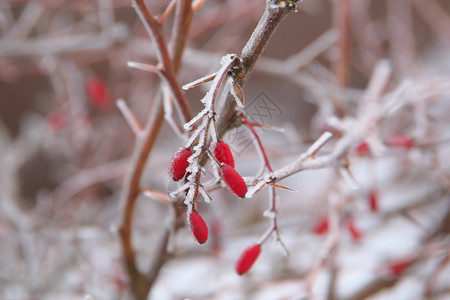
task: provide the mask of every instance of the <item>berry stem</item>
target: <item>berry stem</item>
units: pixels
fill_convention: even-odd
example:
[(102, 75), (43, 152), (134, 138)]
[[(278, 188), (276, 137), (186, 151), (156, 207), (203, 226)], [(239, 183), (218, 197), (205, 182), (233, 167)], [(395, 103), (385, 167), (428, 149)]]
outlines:
[[(286, 253), (287, 255), (289, 252), (287, 248), (281, 238), (278, 226), (277, 211), (277, 205), (276, 201), (277, 199), (276, 190), (273, 185), (269, 185), (270, 193), (270, 206), (268, 211), (269, 213), (269, 217), (271, 220), (271, 226), (260, 239), (259, 244), (262, 244), (275, 232), (278, 241), (281, 245)], [(242, 121), (250, 130), (255, 139), (258, 151), (262, 154), (265, 166), (269, 172), (273, 172), (268, 156), (260, 138), (253, 125), (246, 117), (242, 117)]]

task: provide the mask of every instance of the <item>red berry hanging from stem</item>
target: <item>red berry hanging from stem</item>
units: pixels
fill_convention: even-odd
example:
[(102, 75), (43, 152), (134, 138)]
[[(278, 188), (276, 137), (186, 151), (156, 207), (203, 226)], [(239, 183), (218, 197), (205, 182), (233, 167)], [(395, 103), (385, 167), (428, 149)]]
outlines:
[(215, 157), (219, 162), (230, 166), (234, 168), (235, 164), (233, 156), (231, 151), (229, 147), (225, 142), (221, 141), (220, 141), (215, 144), (213, 153)]
[(177, 151), (172, 158), (168, 171), (170, 176), (173, 180), (177, 181), (183, 178), (186, 172), (186, 169), (189, 165), (188, 158), (193, 154), (192, 151), (186, 148), (183, 147), (178, 150)]
[(208, 228), (204, 220), (203, 219), (197, 212), (194, 211), (189, 214), (188, 221), (188, 226), (192, 235), (193, 235), (200, 244), (202, 244), (206, 242), (208, 238)]
[(248, 272), (249, 270), (253, 265), (257, 259), (261, 251), (261, 245), (259, 244), (253, 244), (244, 250), (236, 264), (235, 267), (236, 272), (240, 275), (242, 275)]
[(222, 164), (219, 173), (229, 189), (231, 191), (238, 196), (242, 198), (246, 195), (248, 189), (246, 184), (244, 180), (240, 174), (232, 167), (228, 165)]

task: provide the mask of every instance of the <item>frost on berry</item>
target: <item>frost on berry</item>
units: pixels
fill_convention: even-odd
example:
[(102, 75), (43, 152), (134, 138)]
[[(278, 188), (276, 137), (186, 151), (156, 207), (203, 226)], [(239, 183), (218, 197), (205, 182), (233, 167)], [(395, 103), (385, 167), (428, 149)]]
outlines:
[(196, 212), (190, 212), (188, 220), (188, 224), (190, 231), (192, 234), (200, 244), (202, 244), (206, 242), (208, 238), (208, 228), (205, 222), (201, 216)]
[(192, 151), (183, 147), (178, 150), (177, 151), (172, 158), (171, 162), (169, 166), (168, 172), (170, 176), (173, 180), (177, 181), (183, 178), (186, 172), (186, 169), (189, 165), (188, 158), (192, 155)]
[(316, 234), (320, 235), (325, 234), (328, 230), (329, 225), (328, 222), (328, 217), (326, 216), (322, 216), (324, 217), (320, 217), (315, 223), (312, 229), (312, 231)]
[(375, 190), (371, 190), (369, 194), (369, 206), (371, 211), (373, 212), (377, 212), (379, 210), (378, 199), (378, 194)]
[(408, 135), (399, 133), (400, 134), (395, 134), (389, 137), (387, 143), (389, 146), (394, 147), (408, 149), (412, 148), (414, 145), (414, 139)]
[(111, 93), (108, 87), (104, 81), (99, 78), (95, 77), (88, 80), (85, 85), (88, 98), (95, 107), (102, 108), (108, 106), (111, 100)]
[(236, 264), (235, 267), (236, 272), (240, 275), (242, 275), (248, 272), (248, 271), (252, 266), (255, 262), (259, 255), (261, 251), (261, 247), (260, 244), (253, 244), (244, 250)]
[(234, 159), (231, 151), (229, 147), (225, 142), (221, 141), (220, 141), (215, 145), (214, 150), (214, 155), (217, 160), (221, 163), (228, 165), (234, 168), (235, 166)]
[(247, 192), (247, 186), (241, 175), (232, 167), (228, 165), (222, 164), (219, 173), (229, 189), (231, 191), (238, 196), (242, 198), (244, 197)]

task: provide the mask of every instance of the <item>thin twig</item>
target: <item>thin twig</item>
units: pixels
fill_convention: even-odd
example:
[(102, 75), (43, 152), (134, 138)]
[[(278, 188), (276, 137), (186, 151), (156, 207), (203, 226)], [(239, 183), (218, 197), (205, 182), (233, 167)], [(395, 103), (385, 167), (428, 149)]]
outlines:
[(117, 99), (116, 104), (125, 119), (133, 132), (136, 136), (140, 134), (142, 131), (142, 126), (135, 115), (132, 112), (126, 103), (123, 99)]
[(335, 27), (339, 30), (338, 51), (338, 55), (335, 66), (335, 74), (337, 81), (338, 85), (343, 86), (347, 86), (349, 82), (350, 76), (350, 58), (351, 44), (350, 4), (350, 0), (335, 0), (335, 5), (334, 9), (335, 17)]
[[(278, 26), (287, 15), (290, 12), (295, 9), (295, 5), (282, 7), (279, 6), (270, 0), (266, 0), (266, 9), (258, 24), (247, 43), (243, 49), (240, 57), (243, 63), (242, 68), (240, 73), (236, 75), (236, 80), (242, 89), (242, 87), (250, 75), (257, 61), (260, 57)], [(219, 115), (217, 126), (219, 135), (222, 136), (230, 129), (241, 124), (241, 120), (237, 115), (235, 101), (227, 101)]]
[(154, 41), (158, 49), (157, 53), (160, 63), (164, 66), (161, 72), (166, 80), (175, 99), (182, 113), (183, 122), (186, 122), (191, 119), (191, 112), (183, 91), (176, 78), (176, 70), (171, 60), (165, 39), (162, 34), (161, 26), (150, 13), (147, 6), (143, 0), (132, 0), (132, 4), (150, 36)]

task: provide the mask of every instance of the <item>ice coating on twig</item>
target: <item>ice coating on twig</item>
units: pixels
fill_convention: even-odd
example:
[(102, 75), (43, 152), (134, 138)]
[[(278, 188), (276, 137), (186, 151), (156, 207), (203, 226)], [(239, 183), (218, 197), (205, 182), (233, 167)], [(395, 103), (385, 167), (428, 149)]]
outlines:
[(196, 80), (182, 86), (182, 87), (184, 90), (188, 90), (194, 87), (198, 86), (202, 84), (210, 81), (214, 79), (217, 74), (217, 72), (214, 73), (210, 74), (209, 74), (202, 77)]
[(206, 203), (210, 203), (214, 201), (213, 200), (211, 196), (209, 194), (203, 187), (199, 187), (199, 191), (202, 196), (204, 199)]
[(247, 198), (251, 198), (266, 184), (266, 182), (262, 180), (263, 181), (260, 181), (255, 185), (248, 189), (248, 190), (245, 196)]
[(239, 108), (243, 108), (244, 106), (243, 101), (244, 103), (244, 99), (242, 90), (238, 83), (232, 78), (230, 77), (227, 82), (227, 85), (229, 85), (229, 90), (234, 99), (236, 103)]
[(128, 61), (127, 64), (128, 67), (137, 69), (145, 71), (148, 71), (159, 74), (161, 71), (161, 69), (155, 66), (143, 63)]
[[(201, 169), (200, 163), (202, 155), (207, 147), (208, 138), (211, 136), (214, 142), (217, 138), (217, 134), (215, 126), (215, 102), (220, 87), (230, 70), (236, 62), (236, 55), (232, 54), (227, 54), (221, 60), (221, 67), (218, 72), (214, 74), (214, 78), (210, 88), (201, 101), (204, 105), (204, 109), (197, 114), (194, 118), (184, 125), (185, 130), (191, 130), (193, 126), (201, 121), (201, 123), (188, 140), (185, 147), (190, 147), (197, 142), (192, 148), (193, 153), (188, 159), (189, 165), (185, 171), (190, 174), (187, 177), (187, 183), (189, 191), (185, 199), (185, 204), (191, 209), (195, 201), (197, 186), (206, 202), (210, 202), (212, 199), (202, 187), (200, 187), (198, 175)], [(198, 83), (203, 82), (207, 79), (212, 78), (211, 74), (207, 77), (197, 81)]]
[(209, 112), (205, 109), (204, 109), (199, 113), (187, 123), (182, 126), (187, 130), (192, 130), (193, 126), (207, 114)]

